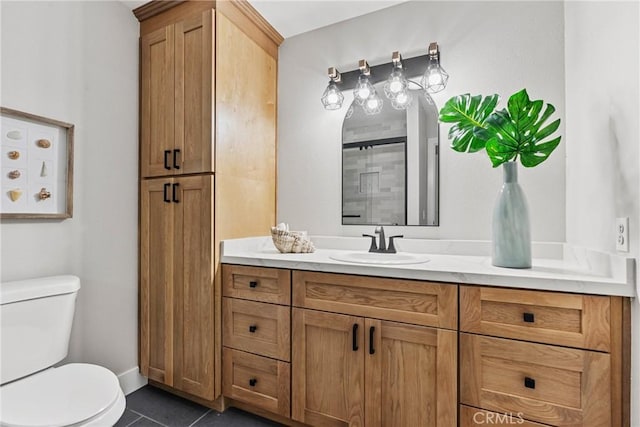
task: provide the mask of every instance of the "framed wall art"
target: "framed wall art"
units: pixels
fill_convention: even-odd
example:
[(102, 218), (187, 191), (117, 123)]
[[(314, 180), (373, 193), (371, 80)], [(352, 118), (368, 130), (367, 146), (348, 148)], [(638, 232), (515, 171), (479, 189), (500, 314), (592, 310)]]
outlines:
[(73, 210), (73, 147), (74, 125), (67, 123), (7, 108), (0, 107), (1, 166), (2, 170), (0, 209), (0, 219), (40, 219), (44, 218), (57, 219), (71, 218)]

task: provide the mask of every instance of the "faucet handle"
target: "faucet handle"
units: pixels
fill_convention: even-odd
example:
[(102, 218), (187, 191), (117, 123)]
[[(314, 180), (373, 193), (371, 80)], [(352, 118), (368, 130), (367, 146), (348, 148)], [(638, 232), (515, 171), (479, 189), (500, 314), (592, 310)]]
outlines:
[(373, 252), (377, 251), (376, 236), (374, 235), (364, 234), (361, 236), (366, 237), (370, 237), (371, 239), (371, 246), (370, 244), (369, 252)]
[(389, 239), (389, 243), (388, 247), (387, 252), (391, 253), (395, 253), (397, 252), (394, 245), (394, 238), (402, 238), (405, 236), (401, 235), (397, 235), (393, 236), (390, 236)]

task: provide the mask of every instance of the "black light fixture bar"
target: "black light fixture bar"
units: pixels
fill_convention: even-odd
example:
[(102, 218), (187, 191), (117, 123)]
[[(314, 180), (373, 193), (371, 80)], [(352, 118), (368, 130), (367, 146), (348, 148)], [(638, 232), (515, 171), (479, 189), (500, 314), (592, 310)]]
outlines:
[[(429, 54), (409, 58), (402, 58), (402, 67), (408, 79), (420, 76), (426, 71), (429, 61)], [(372, 85), (386, 80), (393, 69), (393, 62), (391, 61), (386, 63), (369, 67), (370, 72), (369, 79)], [(359, 68), (348, 72), (341, 73), (341, 81), (337, 84), (341, 91), (351, 90), (355, 88), (361, 73)]]

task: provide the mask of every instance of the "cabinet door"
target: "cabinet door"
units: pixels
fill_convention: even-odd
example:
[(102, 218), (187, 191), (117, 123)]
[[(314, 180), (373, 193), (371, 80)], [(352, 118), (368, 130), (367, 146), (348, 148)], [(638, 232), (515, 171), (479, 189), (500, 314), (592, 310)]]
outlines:
[(172, 174), (185, 174), (205, 172), (213, 172), (212, 117), (213, 82), (214, 10), (207, 10), (175, 24), (175, 146), (171, 154)]
[(151, 379), (169, 385), (173, 385), (173, 274), (174, 270), (173, 259), (173, 232), (174, 210), (169, 198), (172, 181), (167, 179), (143, 180), (141, 184), (140, 239), (140, 358), (141, 373)]
[(189, 177), (176, 178), (172, 184), (171, 199), (175, 210), (174, 243), (175, 247), (174, 262), (175, 323), (175, 387), (188, 393), (210, 400), (214, 399), (214, 319), (213, 234), (213, 209), (212, 202), (213, 176), (193, 176)]
[(311, 425), (334, 426), (364, 426), (364, 318), (303, 309), (293, 309), (292, 419)]
[(141, 177), (163, 176), (172, 174), (172, 157), (175, 146), (174, 137), (174, 26), (170, 25), (145, 35), (141, 37), (141, 122), (140, 126), (141, 144)]
[(365, 327), (366, 345), (365, 353), (366, 391), (366, 401), (365, 410), (367, 427), (382, 426), (412, 427), (417, 426), (449, 427), (457, 425), (457, 333), (452, 331), (371, 319), (366, 319)]

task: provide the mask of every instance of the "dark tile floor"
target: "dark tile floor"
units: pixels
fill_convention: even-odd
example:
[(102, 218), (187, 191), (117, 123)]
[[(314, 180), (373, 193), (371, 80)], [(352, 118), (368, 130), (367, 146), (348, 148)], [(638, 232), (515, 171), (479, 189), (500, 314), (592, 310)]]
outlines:
[(234, 408), (230, 408), (223, 413), (218, 412), (150, 386), (146, 386), (126, 396), (126, 409), (120, 420), (116, 423), (115, 427), (156, 427), (160, 426), (169, 427), (217, 427), (221, 426), (228, 427), (273, 427), (281, 425)]

